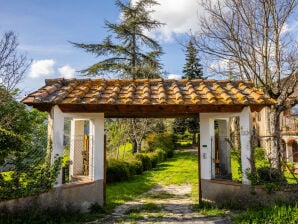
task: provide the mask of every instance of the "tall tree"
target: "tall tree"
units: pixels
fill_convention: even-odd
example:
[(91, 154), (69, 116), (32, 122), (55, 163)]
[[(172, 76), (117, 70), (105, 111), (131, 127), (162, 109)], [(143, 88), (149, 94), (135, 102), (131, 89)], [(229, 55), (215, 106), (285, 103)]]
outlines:
[[(188, 45), (186, 48), (186, 59), (185, 57), (186, 62), (183, 68), (183, 71), (184, 75), (182, 78), (191, 80), (192, 79), (203, 79), (203, 75), (202, 66), (198, 58), (197, 54), (197, 50), (194, 45), (193, 40), (189, 40)], [(199, 123), (198, 118), (190, 118), (186, 119), (176, 119), (173, 124), (175, 132), (176, 131), (180, 129), (181, 132), (184, 129), (182, 128), (183, 125), (185, 130), (183, 132), (187, 129), (192, 135), (193, 133), (193, 144), (196, 144), (197, 142), (196, 134), (199, 132)]]
[(190, 40), (186, 49), (186, 62), (183, 68), (183, 70), (184, 76), (181, 78), (192, 79), (202, 79), (203, 77), (202, 65), (201, 65), (199, 60), (197, 56), (197, 51), (194, 45), (192, 40)]
[(155, 78), (160, 76), (160, 71), (161, 66), (158, 59), (162, 52), (160, 45), (153, 39), (145, 34), (162, 25), (161, 23), (149, 17), (151, 12), (148, 8), (157, 4), (157, 1), (153, 0), (140, 0), (133, 4), (131, 0), (124, 3), (119, 0), (116, 0), (116, 5), (121, 9), (121, 20), (119, 24), (107, 22), (105, 23), (108, 30), (114, 34), (107, 36), (100, 44), (94, 44), (72, 43), (77, 47), (81, 48), (98, 56), (107, 56), (106, 58), (81, 71), (87, 75), (94, 75), (103, 74), (107, 72), (116, 73), (123, 78)]
[(207, 17), (201, 19), (201, 34), (196, 37), (196, 46), (200, 52), (203, 52), (210, 56), (209, 61), (213, 59), (219, 61), (228, 60), (234, 63), (240, 78), (246, 80), (253, 81), (257, 87), (262, 87), (267, 95), (276, 100), (276, 104), (267, 110), (268, 130), (270, 130), (268, 139), (271, 158), (275, 162), (274, 166), (280, 168), (280, 160), (282, 152), (280, 133), (280, 113), (284, 110), (298, 103), (298, 98), (288, 103), (287, 98), (292, 94), (297, 83), (297, 54), (296, 43), (291, 39), (290, 34), (287, 29), (291, 17), (294, 13), (298, 4), (297, 0), (254, 0), (246, 1), (238, 0), (212, 1), (203, 0), (202, 5), (208, 14)]
[[(100, 44), (92, 44), (72, 43), (76, 46), (94, 54), (98, 57), (102, 56), (105, 58), (82, 71), (87, 75), (102, 75), (106, 73), (111, 73), (121, 78), (159, 78), (161, 65), (159, 61), (159, 58), (162, 53), (161, 46), (153, 39), (146, 34), (162, 25), (160, 22), (151, 18), (150, 14), (153, 12), (148, 9), (153, 6), (159, 4), (154, 0), (139, 0), (135, 3), (131, 0), (124, 2), (116, 0), (116, 4), (121, 11), (121, 18), (120, 23), (117, 24), (108, 22), (105, 23), (107, 28), (113, 35), (107, 36)], [(145, 126), (149, 124), (146, 119), (134, 119), (130, 121), (126, 120), (129, 135), (133, 144), (133, 151), (136, 152), (141, 150), (141, 143), (145, 135), (145, 131), (151, 129)]]
[(17, 85), (23, 79), (26, 72), (31, 63), (24, 54), (20, 54), (17, 49), (19, 44), (17, 38), (16, 34), (11, 31), (10, 32), (6, 32), (2, 34), (0, 41), (0, 85), (4, 86), (6, 90), (11, 91), (15, 89)]

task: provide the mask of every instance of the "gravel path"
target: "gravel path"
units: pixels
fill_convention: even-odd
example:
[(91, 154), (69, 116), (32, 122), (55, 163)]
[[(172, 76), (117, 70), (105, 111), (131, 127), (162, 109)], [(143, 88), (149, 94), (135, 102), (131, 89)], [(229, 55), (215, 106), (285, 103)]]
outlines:
[(195, 223), (199, 224), (203, 223), (212, 224), (227, 224), (232, 222), (226, 217), (207, 217), (199, 214), (199, 213), (192, 210), (193, 203), (191, 197), (191, 185), (173, 185), (165, 186), (159, 185), (135, 199), (117, 207), (114, 209), (113, 213), (98, 221), (93, 223), (105, 223), (109, 224), (120, 223), (142, 223), (146, 224), (153, 223), (157, 223), (164, 224), (169, 223), (173, 224), (178, 223)]

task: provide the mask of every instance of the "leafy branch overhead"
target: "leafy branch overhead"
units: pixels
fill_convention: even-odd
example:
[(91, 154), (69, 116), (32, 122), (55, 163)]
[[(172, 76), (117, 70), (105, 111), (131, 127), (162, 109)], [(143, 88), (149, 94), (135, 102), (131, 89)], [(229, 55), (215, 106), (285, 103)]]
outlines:
[(100, 61), (81, 71), (86, 75), (100, 75), (111, 74), (120, 76), (122, 78), (156, 78), (160, 76), (161, 64), (160, 66), (159, 58), (162, 53), (161, 46), (156, 41), (146, 34), (162, 25), (163, 24), (151, 18), (149, 14), (153, 11), (148, 10), (150, 7), (158, 4), (155, 0), (141, 0), (133, 4), (130, 0), (128, 3), (124, 3), (119, 0), (117, 0), (116, 5), (121, 11), (121, 19), (120, 23), (111, 23), (107, 21), (105, 23), (107, 30), (114, 35), (109, 35), (100, 43), (90, 44), (70, 42), (75, 46), (95, 55), (96, 57), (100, 57)]

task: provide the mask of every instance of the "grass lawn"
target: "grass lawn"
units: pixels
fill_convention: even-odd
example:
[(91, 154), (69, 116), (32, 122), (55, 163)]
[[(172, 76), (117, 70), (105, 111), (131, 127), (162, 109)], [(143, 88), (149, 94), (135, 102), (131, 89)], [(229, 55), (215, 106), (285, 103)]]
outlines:
[(192, 155), (188, 152), (182, 151), (176, 151), (173, 158), (168, 159), (168, 160), (157, 165), (155, 169), (148, 171), (144, 172), (143, 175), (136, 175), (129, 181), (107, 184), (107, 203), (106, 207), (109, 211), (118, 205), (122, 204), (126, 201), (133, 199), (137, 196), (149, 190), (154, 186), (159, 183), (164, 185), (177, 184), (183, 184), (187, 183), (192, 184), (192, 197), (198, 198), (198, 189), (197, 185), (198, 181), (198, 165), (196, 156)]

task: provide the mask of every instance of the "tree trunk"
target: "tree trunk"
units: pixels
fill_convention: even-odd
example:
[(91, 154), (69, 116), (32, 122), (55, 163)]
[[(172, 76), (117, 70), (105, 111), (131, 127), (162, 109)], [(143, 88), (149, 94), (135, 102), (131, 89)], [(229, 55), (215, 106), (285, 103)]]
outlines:
[(269, 123), (268, 121), (269, 126), (268, 145), (267, 151), (268, 149), (268, 156), (271, 161), (271, 163), (272, 167), (277, 168), (281, 173), (281, 161), (280, 161), (282, 154), (282, 145), (280, 131), (280, 114), (278, 111), (278, 105), (277, 108), (270, 108), (270, 109), (266, 111), (269, 113), (267, 117), (269, 118)]
[(132, 139), (133, 150), (131, 151), (134, 153), (138, 152), (138, 145), (136, 140), (134, 139)]
[(197, 144), (197, 142), (196, 133), (193, 133), (193, 137), (192, 142), (193, 145)]
[(142, 139), (139, 143), (137, 140), (137, 152), (140, 153), (141, 153), (141, 151)]
[(240, 149), (240, 132), (239, 125), (240, 121), (239, 117), (232, 117), (230, 120), (230, 125), (231, 133), (230, 133), (232, 145), (233, 145), (233, 148), (241, 150)]

